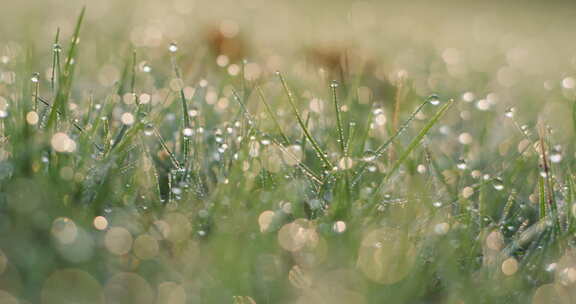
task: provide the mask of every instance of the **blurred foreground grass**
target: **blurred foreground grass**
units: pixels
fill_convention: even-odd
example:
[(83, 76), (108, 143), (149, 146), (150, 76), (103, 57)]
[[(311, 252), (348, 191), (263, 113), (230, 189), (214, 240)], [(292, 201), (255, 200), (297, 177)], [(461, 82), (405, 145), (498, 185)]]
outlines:
[(442, 2), (436, 7), (421, 1), (407, 4), (358, 2), (325, 3), (241, 1), (216, 4), (182, 1), (103, 1), (93, 4), (74, 22), (79, 7), (63, 1), (54, 0), (38, 3), (7, 4), (1, 19), (0, 60), (0, 303), (547, 303), (575, 303), (576, 297), (575, 205), (573, 104), (576, 82), (574, 42), (570, 38), (573, 22), (568, 3), (543, 5), (535, 2), (489, 5)]

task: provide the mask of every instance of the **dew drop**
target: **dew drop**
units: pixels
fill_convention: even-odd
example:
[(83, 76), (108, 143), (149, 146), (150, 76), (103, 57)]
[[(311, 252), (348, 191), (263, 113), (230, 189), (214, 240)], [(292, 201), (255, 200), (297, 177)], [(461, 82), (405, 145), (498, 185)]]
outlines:
[(31, 81), (34, 83), (38, 83), (39, 81), (40, 74), (37, 72), (33, 73), (33, 74), (31, 78)]
[(144, 134), (147, 136), (151, 136), (154, 132), (154, 127), (151, 125), (149, 124), (145, 126), (144, 130)]
[(333, 80), (330, 85), (331, 88), (337, 88), (339, 85), (337, 81), (335, 80)]
[(183, 135), (186, 137), (191, 137), (193, 134), (193, 130), (190, 128), (184, 128), (182, 131)]
[(509, 107), (511, 108), (506, 109), (505, 114), (505, 116), (509, 118), (513, 118), (515, 114), (516, 110), (514, 107)]
[(61, 44), (57, 44), (57, 43), (53, 45), (53, 51), (56, 53), (60, 53), (62, 50), (61, 46), (59, 45)]
[(170, 44), (168, 48), (171, 53), (174, 53), (178, 51), (178, 45), (174, 42), (170, 43)]
[(144, 61), (140, 63), (140, 70), (143, 72), (147, 73), (151, 72), (152, 69), (148, 62)]
[(504, 183), (501, 178), (494, 178), (492, 181), (493, 186), (495, 190), (500, 191), (504, 189)]
[(431, 105), (436, 106), (440, 104), (440, 99), (438, 95), (436, 94), (431, 94), (433, 95), (428, 96), (427, 100)]
[(461, 170), (465, 170), (467, 168), (467, 164), (465, 159), (461, 158), (461, 160), (460, 158), (457, 164), (457, 168)]
[(362, 160), (366, 162), (371, 162), (375, 160), (377, 155), (376, 154), (374, 151), (370, 150), (365, 150), (362, 156)]

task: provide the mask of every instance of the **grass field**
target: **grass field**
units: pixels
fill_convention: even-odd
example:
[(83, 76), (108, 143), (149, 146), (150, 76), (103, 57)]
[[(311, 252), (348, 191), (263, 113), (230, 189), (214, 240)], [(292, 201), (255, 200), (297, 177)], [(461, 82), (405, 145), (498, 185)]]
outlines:
[(576, 23), (571, 2), (542, 3), (534, 1), (467, 3), (463, 1), (365, 2), (243, 1), (100, 1), (86, 5), (62, 0), (8, 2), (0, 13), (0, 304), (37, 303), (126, 303), (163, 304), (208, 303), (260, 304), (267, 303), (535, 303), (576, 303), (576, 202), (575, 147), (576, 47), (572, 32)]

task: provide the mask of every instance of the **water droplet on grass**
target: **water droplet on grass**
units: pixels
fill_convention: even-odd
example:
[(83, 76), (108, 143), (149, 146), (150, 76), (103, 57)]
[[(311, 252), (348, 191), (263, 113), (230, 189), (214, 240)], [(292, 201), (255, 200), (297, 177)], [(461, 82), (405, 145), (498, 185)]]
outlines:
[(513, 107), (509, 107), (511, 108), (506, 109), (505, 114), (505, 116), (509, 118), (513, 118), (515, 114), (516, 109)]
[(141, 71), (147, 73), (151, 72), (152, 69), (148, 62), (144, 61), (140, 63), (140, 67)]
[(34, 83), (38, 83), (39, 81), (40, 74), (37, 72), (33, 73), (33, 74), (31, 78), (31, 81)]
[(440, 99), (438, 95), (436, 94), (431, 94), (433, 95), (428, 96), (427, 100), (431, 105), (436, 106), (440, 104)]
[(178, 51), (178, 45), (174, 42), (170, 43), (170, 44), (168, 48), (171, 53), (174, 53)]
[(184, 128), (182, 131), (183, 135), (186, 137), (191, 137), (193, 134), (193, 130), (190, 128)]
[(499, 178), (494, 178), (492, 182), (493, 186), (495, 190), (500, 191), (504, 189), (504, 182)]
[(461, 160), (460, 158), (457, 164), (457, 168), (461, 170), (465, 170), (467, 168), (467, 164), (465, 159), (461, 158)]
[(365, 150), (362, 156), (362, 160), (366, 162), (371, 162), (375, 160), (377, 155), (376, 154), (374, 151), (370, 150)]

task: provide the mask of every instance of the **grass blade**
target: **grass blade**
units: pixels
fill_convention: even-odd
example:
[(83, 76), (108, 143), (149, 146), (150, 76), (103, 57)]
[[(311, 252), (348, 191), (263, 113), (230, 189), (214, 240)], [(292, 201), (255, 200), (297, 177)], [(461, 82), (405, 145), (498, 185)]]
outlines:
[(283, 88), (288, 98), (289, 103), (291, 107), (295, 114), (298, 123), (302, 129), (306, 137), (313, 147), (317, 155), (321, 160), (324, 164), (325, 167), (331, 169), (333, 166), (326, 156), (326, 153), (322, 151), (322, 150), (318, 144), (314, 139), (305, 124), (297, 108), (294, 100), (293, 95), (289, 89), (285, 80), (283, 76), (280, 72), (277, 72)]

